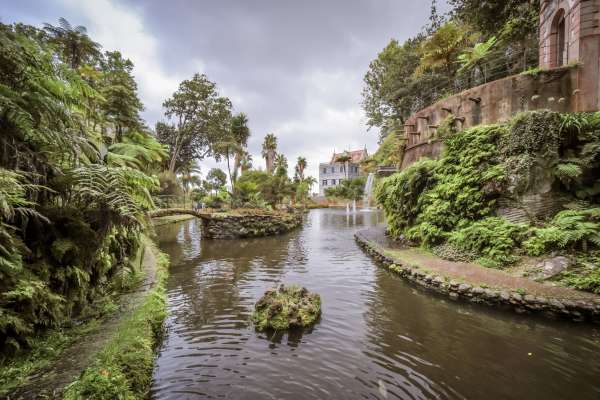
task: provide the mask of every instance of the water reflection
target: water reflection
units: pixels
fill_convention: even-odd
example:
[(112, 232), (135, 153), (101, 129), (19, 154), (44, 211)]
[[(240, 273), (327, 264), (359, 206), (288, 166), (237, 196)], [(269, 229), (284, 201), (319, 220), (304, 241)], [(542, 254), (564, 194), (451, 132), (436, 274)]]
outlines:
[[(317, 210), (310, 213), (302, 229), (281, 237), (234, 241), (201, 241), (199, 226), (193, 221), (159, 228), (161, 248), (172, 256), (172, 266), (168, 289), (168, 333), (157, 361), (151, 396), (157, 399), (188, 399), (221, 397), (234, 399), (389, 398), (413, 399), (452, 398), (561, 399), (565, 398), (600, 399), (600, 358), (600, 333), (593, 327), (527, 319), (475, 306), (448, 302), (445, 298), (431, 296), (378, 268), (357, 248), (352, 235), (356, 229), (381, 223), (383, 218), (377, 213), (346, 214), (344, 210)], [(301, 284), (322, 296), (323, 312), (321, 320), (310, 332), (257, 333), (248, 321), (254, 301), (267, 289), (282, 282)]]

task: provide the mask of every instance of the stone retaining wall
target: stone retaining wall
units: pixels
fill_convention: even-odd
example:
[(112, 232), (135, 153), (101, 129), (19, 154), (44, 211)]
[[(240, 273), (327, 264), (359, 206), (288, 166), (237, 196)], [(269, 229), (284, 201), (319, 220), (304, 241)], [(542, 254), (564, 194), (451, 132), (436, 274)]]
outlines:
[(489, 306), (506, 308), (521, 314), (526, 313), (539, 314), (550, 317), (560, 317), (570, 319), (574, 321), (589, 321), (600, 324), (600, 302), (575, 301), (564, 299), (556, 299), (519, 293), (505, 289), (496, 289), (472, 285), (427, 273), (415, 266), (408, 265), (385, 255), (383, 250), (357, 233), (355, 239), (361, 248), (387, 269), (416, 284), (445, 295), (454, 300), (460, 299)]
[(217, 213), (202, 216), (202, 236), (209, 239), (231, 239), (268, 236), (281, 234), (289, 231), (301, 225), (304, 213), (296, 212), (294, 213), (235, 214), (221, 213)]

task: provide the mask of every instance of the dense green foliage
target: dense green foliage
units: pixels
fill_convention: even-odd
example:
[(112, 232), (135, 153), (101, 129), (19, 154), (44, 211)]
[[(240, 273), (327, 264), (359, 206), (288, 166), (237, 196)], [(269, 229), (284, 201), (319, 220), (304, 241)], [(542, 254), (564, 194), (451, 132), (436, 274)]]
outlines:
[(116, 277), (133, 272), (129, 261), (137, 249), (139, 232), (143, 227), (145, 211), (153, 207), (151, 194), (158, 184), (152, 167), (160, 162), (165, 150), (144, 127), (138, 114), (141, 107), (131, 73), (133, 65), (115, 52), (100, 53), (98, 44), (91, 42), (81, 27), (73, 28), (64, 20), (61, 26), (55, 29), (48, 26), (48, 33), (32, 27), (0, 25), (0, 347), (5, 355), (20, 349), (33, 337), (47, 328), (57, 327), (88, 315), (90, 305), (115, 289)]
[(506, 133), (506, 128), (499, 126), (489, 126), (469, 129), (447, 139), (445, 155), (440, 161), (422, 160), (403, 171), (384, 180), (376, 189), (376, 198), (385, 208), (389, 217), (388, 225), (392, 234), (396, 236), (404, 234), (408, 239), (428, 245), (438, 243), (447, 238), (448, 233), (465, 221), (478, 219), (490, 214), (494, 203), (494, 196), (486, 193), (504, 179), (504, 171), (500, 165), (496, 145), (499, 138)]
[(351, 200), (358, 200), (362, 198), (364, 194), (364, 190), (366, 178), (362, 177), (358, 177), (356, 178), (343, 180), (342, 183), (337, 186), (331, 187), (325, 189), (325, 194), (327, 197), (344, 199)]
[(452, 8), (447, 16), (438, 15), (434, 0), (430, 21), (419, 34), (401, 44), (393, 38), (371, 63), (364, 78), (363, 107), (368, 119), (368, 126), (380, 128), (380, 137), (385, 137), (414, 112), (446, 96), (488, 81), (524, 71), (533, 66), (537, 66), (538, 47), (539, 1), (522, 0), (498, 1), (450, 0)]
[(162, 253), (158, 259), (157, 282), (155, 288), (149, 293), (141, 306), (134, 311), (132, 315), (123, 321), (115, 336), (103, 350), (98, 355), (93, 365), (86, 369), (79, 379), (67, 387), (64, 399), (88, 399), (145, 399), (150, 386), (154, 359), (154, 351), (159, 340), (162, 335), (162, 324), (166, 314), (166, 303), (165, 286), (167, 275), (168, 258)]
[[(425, 246), (436, 246), (436, 252), (457, 259), (477, 260), (487, 266), (500, 267), (515, 262), (520, 254), (539, 256), (555, 251), (576, 252), (600, 247), (600, 220), (598, 188), (600, 180), (600, 114), (559, 114), (548, 111), (537, 111), (518, 115), (507, 124), (472, 128), (446, 137), (444, 155), (437, 161), (422, 159), (403, 171), (383, 180), (376, 189), (376, 198), (386, 211), (390, 233)], [(564, 199), (565, 209), (546, 221), (524, 225), (513, 224), (495, 215), (498, 197), (519, 198), (524, 195), (538, 193), (540, 186), (549, 186), (554, 196)]]

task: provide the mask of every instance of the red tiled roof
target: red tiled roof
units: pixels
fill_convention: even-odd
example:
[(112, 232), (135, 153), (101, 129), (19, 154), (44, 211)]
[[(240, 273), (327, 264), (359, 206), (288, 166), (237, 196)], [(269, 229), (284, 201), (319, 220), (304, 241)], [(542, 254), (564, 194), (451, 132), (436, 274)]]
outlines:
[(346, 154), (349, 154), (351, 158), (351, 163), (357, 164), (361, 162), (367, 158), (368, 156), (366, 149), (361, 149), (363, 150), (358, 150), (346, 152), (338, 153), (334, 153), (332, 157), (331, 163), (335, 163), (338, 158)]

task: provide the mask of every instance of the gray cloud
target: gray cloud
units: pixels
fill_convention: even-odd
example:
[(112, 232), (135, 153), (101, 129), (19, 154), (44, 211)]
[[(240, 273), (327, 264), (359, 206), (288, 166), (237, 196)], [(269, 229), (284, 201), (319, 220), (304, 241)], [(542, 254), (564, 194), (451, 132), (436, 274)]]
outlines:
[[(265, 164), (260, 160), (260, 145), (265, 134), (272, 131), (279, 137), (280, 151), (288, 156), (291, 166), (298, 155), (305, 155), (309, 162), (309, 173), (316, 176), (318, 162), (329, 159), (332, 149), (368, 147), (371, 152), (376, 149), (376, 132), (367, 133), (360, 107), (362, 78), (370, 62), (392, 37), (403, 40), (417, 33), (427, 20), (430, 2), (426, 0), (332, 0), (326, 1), (254, 0), (205, 1), (173, 0), (168, 2), (157, 0), (93, 0), (86, 2), (71, 0), (34, 1), (26, 0), (17, 2), (0, 0), (4, 11), (3, 22), (20, 21), (36, 24), (65, 16), (74, 23), (88, 26), (90, 33), (108, 49), (118, 48), (134, 60), (142, 97), (147, 109), (144, 115), (151, 125), (161, 118), (161, 101), (175, 90), (178, 82), (197, 72), (205, 72), (234, 103), (235, 108), (248, 114), (253, 135), (249, 144), (257, 165)], [(202, 164), (205, 169), (215, 164), (208, 161)]]

